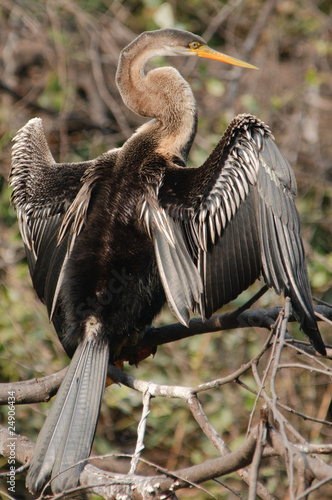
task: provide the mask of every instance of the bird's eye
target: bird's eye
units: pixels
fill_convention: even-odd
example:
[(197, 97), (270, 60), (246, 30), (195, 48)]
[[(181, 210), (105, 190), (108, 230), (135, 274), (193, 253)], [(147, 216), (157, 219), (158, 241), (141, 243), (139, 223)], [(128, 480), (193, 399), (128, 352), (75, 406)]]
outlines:
[(193, 50), (197, 50), (199, 48), (200, 44), (197, 42), (191, 42), (189, 45), (189, 47)]

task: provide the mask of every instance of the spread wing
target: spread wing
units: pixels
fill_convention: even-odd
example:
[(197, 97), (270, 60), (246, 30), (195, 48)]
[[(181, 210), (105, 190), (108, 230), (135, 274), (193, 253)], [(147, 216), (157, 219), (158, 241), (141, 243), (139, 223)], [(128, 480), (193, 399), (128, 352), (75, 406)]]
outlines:
[(296, 182), (292, 169), (275, 144), (269, 129), (252, 115), (238, 115), (230, 125), (219, 143), (204, 164), (198, 169), (178, 167), (166, 168), (158, 186), (148, 186), (144, 195), (142, 214), (145, 224), (153, 239), (159, 270), (170, 307), (181, 322), (187, 325), (190, 311), (197, 311), (204, 317), (208, 317), (223, 305), (236, 297), (262, 274), (268, 286), (273, 287), (278, 295), (282, 292), (291, 298), (294, 312), (303, 329), (319, 352), (325, 354), (325, 348), (318, 329), (314, 314), (303, 246), (300, 233), (299, 217), (293, 199), (296, 192)]
[[(33, 118), (17, 134), (14, 141), (10, 182), (13, 188), (12, 201), (16, 207), (20, 229), (25, 247), (30, 272), (34, 286), (39, 297), (46, 305), (50, 319), (56, 320), (55, 313), (65, 265), (76, 238), (84, 224), (90, 198), (90, 194), (95, 176), (93, 174), (94, 162), (86, 162), (73, 164), (56, 164), (49, 149), (44, 133), (41, 119)], [(58, 321), (54, 321), (57, 330), (62, 327)]]

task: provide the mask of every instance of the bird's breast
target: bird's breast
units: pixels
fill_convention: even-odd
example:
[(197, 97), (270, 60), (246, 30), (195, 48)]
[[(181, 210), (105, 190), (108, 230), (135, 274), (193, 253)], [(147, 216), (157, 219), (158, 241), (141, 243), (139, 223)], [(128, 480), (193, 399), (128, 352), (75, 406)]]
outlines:
[[(115, 207), (113, 198), (113, 207), (104, 206), (102, 216), (100, 211), (95, 211), (99, 204), (94, 205), (87, 224), (77, 239), (67, 266), (61, 293), (61, 302), (65, 312), (67, 336), (65, 340), (74, 346), (79, 342), (81, 327), (92, 316), (103, 324), (113, 352), (117, 352), (119, 345), (128, 340), (133, 333), (141, 330), (150, 324), (165, 302), (165, 298), (159, 275), (152, 242), (139, 219), (139, 211), (136, 205), (140, 197), (136, 196), (135, 203), (130, 200), (124, 209), (124, 200)], [(67, 347), (67, 351), (73, 349)]]

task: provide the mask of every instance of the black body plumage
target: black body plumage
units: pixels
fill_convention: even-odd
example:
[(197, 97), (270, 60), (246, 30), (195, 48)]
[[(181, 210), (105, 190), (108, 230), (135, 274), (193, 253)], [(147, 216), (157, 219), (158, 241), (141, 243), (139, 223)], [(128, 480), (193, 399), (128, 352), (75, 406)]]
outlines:
[(325, 350), (314, 316), (298, 217), (293, 198), (296, 193), (296, 182), (291, 168), (279, 151), (268, 128), (252, 115), (240, 115), (234, 119), (205, 163), (199, 168), (186, 168), (187, 155), (195, 134), (197, 120), (195, 103), (189, 86), (174, 68), (162, 68), (143, 74), (145, 62), (154, 54), (176, 55), (175, 50), (186, 48), (193, 41), (203, 44), (201, 37), (176, 30), (163, 30), (150, 34), (143, 34), (123, 51), (117, 76), (117, 82), (123, 99), (132, 110), (155, 119), (141, 127), (120, 149), (112, 150), (92, 161), (75, 164), (56, 164), (48, 148), (40, 119), (32, 119), (16, 136), (10, 181), (33, 284), (39, 297), (45, 304), (61, 341), (72, 362), (39, 437), (27, 480), (30, 491), (39, 490), (51, 475), (53, 492), (60, 492), (76, 485), (84, 463), (74, 467), (75, 462), (88, 458), (92, 444), (104, 388), (108, 362), (117, 359), (123, 345), (135, 342), (138, 333), (148, 326), (167, 300), (176, 317), (184, 324), (188, 324), (190, 311), (198, 312), (205, 318), (237, 296), (262, 274), (267, 284), (291, 298), (295, 315), (316, 349), (323, 355)]

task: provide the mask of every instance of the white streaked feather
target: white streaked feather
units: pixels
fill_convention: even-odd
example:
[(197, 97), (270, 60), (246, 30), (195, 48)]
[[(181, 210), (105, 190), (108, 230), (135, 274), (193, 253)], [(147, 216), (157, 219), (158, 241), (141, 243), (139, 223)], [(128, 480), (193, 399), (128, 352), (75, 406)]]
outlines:
[[(240, 205), (241, 201), (239, 193), (235, 184), (234, 176), (232, 177), (229, 176), (228, 182), (230, 195), (233, 200), (235, 204), (236, 209), (238, 209)], [(233, 193), (233, 197), (232, 195)]]
[(65, 272), (66, 264), (69, 258), (75, 243), (75, 237), (71, 237), (67, 252), (62, 264), (61, 269), (59, 275), (54, 293), (50, 314), (50, 321), (52, 320), (54, 315), (57, 303), (58, 298), (62, 284)]
[(215, 228), (214, 217), (211, 213), (208, 218), (209, 224), (210, 235), (212, 243), (215, 244)]
[(220, 209), (216, 211), (215, 218), (215, 225), (218, 236), (220, 236), (222, 231), (223, 225), (222, 227), (221, 214)]
[[(189, 318), (189, 314), (187, 310), (184, 312), (179, 310), (177, 301), (174, 297), (173, 293), (174, 293), (170, 286), (171, 281), (167, 275), (166, 270), (166, 265), (171, 261), (170, 248), (167, 242), (163, 241), (161, 233), (156, 232), (154, 235), (154, 242), (155, 252), (158, 268), (163, 285), (167, 300), (171, 310), (173, 313), (183, 325), (188, 326)], [(174, 283), (172, 283), (173, 287), (174, 290)]]
[(148, 233), (150, 238), (152, 238), (151, 227), (151, 223), (150, 210), (148, 209), (146, 209), (144, 215), (144, 220), (147, 230)]
[(236, 174), (234, 177), (234, 179), (237, 184), (239, 193), (242, 200), (243, 201), (244, 201), (249, 192), (249, 188), (247, 180), (244, 173), (242, 169), (238, 169), (237, 171), (236, 169)]
[[(225, 211), (222, 206), (219, 211), (221, 217), (221, 221), (223, 229), (225, 229), (227, 222)], [(225, 205), (226, 204), (222, 205), (225, 206)]]
[(152, 217), (153, 221), (158, 229), (166, 238), (169, 244), (174, 247), (175, 245), (174, 236), (172, 231), (168, 223), (166, 214), (164, 210), (163, 209), (160, 213), (159, 211), (152, 210)]

